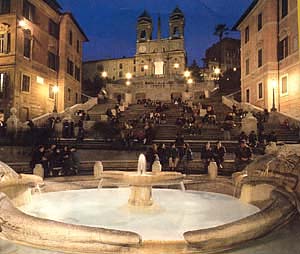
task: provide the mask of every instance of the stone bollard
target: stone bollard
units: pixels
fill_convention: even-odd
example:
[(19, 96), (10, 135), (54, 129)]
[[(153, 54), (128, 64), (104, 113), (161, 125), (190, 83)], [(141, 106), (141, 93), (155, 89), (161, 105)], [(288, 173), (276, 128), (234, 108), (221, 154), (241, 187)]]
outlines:
[(256, 134), (257, 132), (257, 119), (252, 115), (253, 114), (249, 112), (246, 116), (246, 117), (242, 119), (242, 124), (241, 131), (244, 131), (248, 136), (251, 131), (255, 131)]
[(43, 180), (44, 178), (44, 169), (42, 165), (43, 164), (36, 164), (33, 170), (33, 175), (40, 176)]
[(218, 173), (218, 168), (216, 162), (210, 162), (208, 169), (208, 173), (210, 180), (216, 180)]
[(102, 173), (103, 173), (103, 165), (101, 161), (96, 161), (94, 165), (94, 177), (96, 178), (100, 178)]
[(162, 167), (159, 160), (156, 160), (152, 165), (152, 173), (156, 174), (161, 172), (162, 168)]

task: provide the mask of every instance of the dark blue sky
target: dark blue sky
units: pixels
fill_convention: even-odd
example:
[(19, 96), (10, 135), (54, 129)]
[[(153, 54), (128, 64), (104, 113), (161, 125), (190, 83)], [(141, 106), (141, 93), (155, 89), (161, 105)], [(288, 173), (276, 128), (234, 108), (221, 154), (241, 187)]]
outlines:
[[(189, 63), (195, 58), (200, 65), (205, 52), (205, 49), (217, 41), (217, 37), (213, 35), (215, 25), (219, 23), (225, 23), (230, 27), (236, 22), (243, 12), (250, 4), (253, 0), (59, 0), (64, 10), (72, 12), (86, 33), (90, 41), (84, 47), (84, 60), (90, 60), (128, 56), (133, 56), (135, 52), (136, 32), (136, 22), (137, 18), (145, 8), (152, 16), (155, 28), (152, 36), (156, 37), (156, 27), (158, 14), (160, 13), (162, 24), (163, 36), (166, 37), (168, 30), (168, 14), (175, 8), (176, 4), (182, 9), (185, 15), (186, 23), (185, 30), (186, 46)], [(239, 37), (239, 33), (231, 33), (227, 36)]]

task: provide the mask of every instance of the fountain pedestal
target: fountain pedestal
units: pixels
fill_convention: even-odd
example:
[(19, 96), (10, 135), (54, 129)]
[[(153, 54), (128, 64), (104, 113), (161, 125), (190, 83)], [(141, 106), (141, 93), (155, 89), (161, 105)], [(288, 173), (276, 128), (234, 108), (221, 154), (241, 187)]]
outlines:
[(129, 205), (136, 206), (142, 206), (142, 207), (146, 206), (150, 206), (153, 204), (152, 195), (152, 186), (131, 186), (130, 189), (131, 193), (128, 201)]

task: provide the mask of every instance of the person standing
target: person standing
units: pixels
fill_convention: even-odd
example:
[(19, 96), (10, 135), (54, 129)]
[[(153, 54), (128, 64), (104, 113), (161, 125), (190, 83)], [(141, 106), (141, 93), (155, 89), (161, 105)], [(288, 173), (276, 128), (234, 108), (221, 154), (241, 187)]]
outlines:
[(224, 157), (226, 153), (226, 148), (222, 145), (221, 141), (218, 141), (216, 144), (216, 145), (213, 150), (213, 153), (214, 159), (219, 169), (222, 169), (223, 167)]
[(204, 173), (207, 174), (208, 172), (208, 168), (209, 164), (213, 159), (213, 153), (212, 149), (210, 145), (210, 142), (207, 142), (203, 148), (201, 150), (201, 158), (204, 165)]
[(189, 144), (187, 143), (185, 143), (183, 149), (183, 156), (181, 161), (182, 163), (183, 168), (183, 172), (186, 174), (188, 174), (189, 168), (189, 162), (193, 160), (193, 154)]
[(75, 146), (71, 147), (70, 151), (71, 163), (71, 167), (72, 171), (74, 174), (78, 174), (80, 169), (80, 158), (77, 150)]
[(179, 160), (179, 153), (175, 143), (174, 142), (171, 146), (169, 153), (169, 167), (171, 171), (174, 171), (177, 167)]
[(162, 166), (162, 168), (164, 171), (167, 167), (168, 163), (168, 149), (167, 149), (165, 144), (160, 144), (158, 148), (158, 154), (160, 162)]

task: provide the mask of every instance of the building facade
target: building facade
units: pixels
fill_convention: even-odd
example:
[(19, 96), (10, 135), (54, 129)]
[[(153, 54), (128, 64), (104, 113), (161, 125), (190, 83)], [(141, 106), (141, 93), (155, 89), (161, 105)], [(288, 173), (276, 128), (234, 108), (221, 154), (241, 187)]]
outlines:
[(298, 13), (297, 0), (254, 0), (235, 26), (235, 28), (241, 31), (241, 65), (242, 101), (250, 103), (263, 108), (277, 110), (295, 117), (300, 118), (300, 69), (299, 52)]
[(218, 67), (222, 73), (228, 70), (233, 69), (237, 70), (240, 69), (240, 50), (241, 42), (239, 39), (229, 38), (223, 38), (222, 40), (214, 44), (206, 50), (205, 54), (205, 58), (203, 59), (204, 63), (206, 76), (211, 79), (215, 78), (214, 70)]
[(161, 33), (161, 23), (159, 17), (156, 39), (153, 38), (153, 24), (151, 16), (145, 11), (137, 18), (137, 26), (136, 53), (133, 57), (114, 59), (110, 59), (94, 61), (89, 61), (84, 63), (84, 80), (94, 80), (97, 75), (99, 78), (104, 71), (107, 75), (108, 80), (119, 83), (126, 79), (126, 73), (132, 73), (132, 84), (137, 84), (136, 88), (150, 84), (157, 84), (162, 86), (165, 84), (176, 83), (176, 79), (182, 79), (183, 74), (186, 67), (186, 54), (184, 42), (184, 33), (185, 19), (183, 13), (177, 6), (170, 15), (169, 18), (169, 34), (168, 38), (162, 38)]
[(6, 116), (9, 116), (9, 109), (13, 107), (17, 109), (19, 118), (23, 121), (54, 110), (60, 111), (80, 101), (81, 93), (82, 59), (82, 44), (87, 38), (71, 13), (62, 13), (60, 5), (54, 0), (0, 0), (0, 112)]

